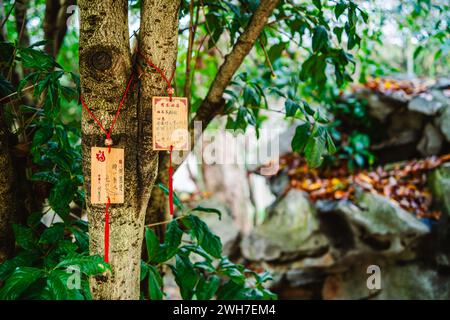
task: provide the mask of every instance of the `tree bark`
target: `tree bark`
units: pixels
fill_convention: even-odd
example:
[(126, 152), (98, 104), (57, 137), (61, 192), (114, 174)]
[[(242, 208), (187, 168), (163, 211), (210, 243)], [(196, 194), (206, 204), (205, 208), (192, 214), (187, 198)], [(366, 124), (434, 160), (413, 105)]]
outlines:
[[(150, 59), (156, 66), (165, 71), (166, 76), (169, 77), (175, 72), (177, 53), (178, 29), (178, 16), (180, 0), (170, 1), (164, 0), (156, 1), (144, 0), (142, 3), (140, 33), (140, 51)], [(151, 96), (157, 96), (166, 95), (166, 84), (163, 80), (160, 74), (155, 71), (148, 77), (143, 78), (143, 87), (141, 99), (143, 105), (151, 105)], [(158, 188), (154, 188), (152, 192), (151, 202), (149, 204), (146, 221), (150, 223), (167, 219), (167, 200), (163, 192)], [(158, 172), (157, 181), (167, 185), (168, 176), (167, 171), (168, 169), (167, 152), (161, 152), (158, 157), (160, 166)], [(147, 124), (144, 128), (151, 137), (150, 125)], [(149, 113), (145, 117), (145, 119), (151, 119), (151, 110), (148, 110)], [(160, 228), (159, 232), (162, 239), (164, 228)]]
[(45, 16), (43, 28), (44, 30), (44, 38), (47, 42), (44, 48), (45, 52), (56, 58), (58, 54), (60, 48), (63, 42), (65, 35), (67, 31), (67, 20), (72, 13), (67, 13), (67, 8), (71, 5), (75, 5), (75, 0), (46, 0)]
[[(202, 124), (202, 131), (206, 128), (215, 116), (219, 115), (223, 109), (224, 105), (223, 95), (232, 78), (252, 48), (259, 37), (270, 16), (280, 0), (262, 0), (260, 5), (255, 12), (244, 32), (240, 36), (231, 51), (226, 57), (217, 74), (206, 96), (190, 124), (191, 142), (191, 151), (194, 144), (200, 137), (194, 135), (194, 122), (199, 120)], [(161, 191), (153, 191), (149, 207), (147, 211), (147, 221), (155, 222), (155, 212), (167, 211), (165, 203), (161, 206), (157, 200), (161, 195)], [(167, 154), (161, 154), (159, 160), (159, 168), (168, 168), (169, 158)], [(158, 173), (159, 180), (164, 181), (164, 174), (160, 169)], [(161, 221), (165, 220), (166, 215), (161, 215), (160, 217), (156, 217), (157, 221)], [(190, 152), (185, 152), (184, 157), (185, 159)], [(174, 165), (175, 169), (179, 166)]]
[(1, 202), (0, 211), (0, 264), (4, 262), (9, 256), (14, 246), (12, 235), (11, 223), (14, 218), (16, 210), (14, 205), (16, 202), (13, 195), (14, 193), (14, 187), (13, 185), (14, 177), (12, 164), (8, 146), (8, 133), (4, 125), (2, 117), (0, 115), (0, 162), (2, 165), (2, 170), (0, 170), (0, 204)]
[(27, 22), (27, 18), (26, 14), (27, 12), (27, 8), (29, 0), (17, 0), (15, 6), (14, 10), (15, 14), (15, 19), (16, 29), (18, 33), (19, 37), (19, 45), (25, 47), (29, 46), (29, 37), (26, 26)]
[[(143, 235), (145, 214), (152, 189), (157, 173), (158, 153), (152, 150), (151, 132), (152, 128), (151, 97), (155, 95), (164, 95), (166, 90), (164, 81), (159, 74), (153, 73), (148, 77), (142, 77), (140, 85), (133, 86), (118, 118), (112, 136), (114, 147), (125, 148), (125, 204), (110, 204), (110, 262), (113, 272), (92, 279), (91, 286), (93, 297), (97, 299), (139, 299), (140, 260)], [(109, 128), (129, 77), (132, 71), (132, 57), (130, 51), (127, 15), (128, 9), (126, 0), (110, 0), (96, 1), (80, 0), (80, 69), (82, 92), (85, 101), (104, 126)], [(143, 0), (141, 6), (141, 24), (139, 38), (139, 50), (170, 75), (174, 71), (177, 52), (178, 18), (179, 0), (151, 1)], [(82, 121), (83, 145), (83, 166), (87, 196), (87, 206), (89, 221), (90, 247), (91, 254), (103, 255), (104, 245), (104, 217), (105, 205), (91, 205), (90, 200), (90, 147), (104, 145), (105, 136), (85, 110)], [(139, 95), (135, 93), (140, 88)]]

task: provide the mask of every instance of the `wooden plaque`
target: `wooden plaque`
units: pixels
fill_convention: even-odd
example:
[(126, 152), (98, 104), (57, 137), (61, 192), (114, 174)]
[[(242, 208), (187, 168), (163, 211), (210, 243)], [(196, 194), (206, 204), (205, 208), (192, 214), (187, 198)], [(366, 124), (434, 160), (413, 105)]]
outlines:
[(170, 101), (169, 97), (152, 97), (152, 104), (153, 136), (153, 150), (170, 150), (170, 146), (172, 145), (174, 150), (188, 150), (188, 105), (187, 98), (181, 97), (172, 97), (172, 101)]
[(108, 152), (108, 148), (92, 147), (91, 150), (91, 204), (103, 204), (107, 203), (108, 195), (110, 199), (110, 203), (124, 203), (124, 149), (120, 148), (111, 148), (110, 152)]

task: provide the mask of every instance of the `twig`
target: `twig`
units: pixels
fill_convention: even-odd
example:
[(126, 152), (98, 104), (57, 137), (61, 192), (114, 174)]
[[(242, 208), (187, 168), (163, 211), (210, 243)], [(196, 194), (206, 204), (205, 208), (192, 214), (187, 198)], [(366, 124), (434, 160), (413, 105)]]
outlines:
[(199, 12), (199, 8), (197, 8), (196, 15), (194, 18), (194, 1), (191, 1), (189, 5), (189, 12), (190, 16), (189, 25), (189, 35), (187, 55), (186, 65), (185, 78), (184, 90), (184, 94), (188, 101), (190, 101), (191, 89), (191, 80), (190, 76), (191, 72), (191, 66), (192, 52), (194, 43), (198, 20)]
[[(12, 93), (7, 96), (3, 97), (0, 99), (0, 103), (9, 98), (14, 97), (14, 96), (19, 94), (19, 92), (15, 92), (13, 93)], [(23, 88), (21, 92), (29, 90), (33, 88), (34, 88), (35, 85), (30, 85), (30, 86)]]
[(16, 4), (16, 0), (12, 5), (9, 11), (6, 15), (4, 20), (1, 25), (0, 29), (4, 29), (3, 28), (6, 22), (9, 18), (10, 14), (11, 16), (12, 11), (14, 8)]
[(271, 75), (276, 78), (276, 75), (271, 62), (265, 47), (263, 43), (260, 38), (260, 44), (265, 56), (266, 60), (271, 71)]
[[(212, 35), (212, 33), (206, 20), (205, 20), (205, 24), (207, 31), (209, 35), (213, 41), (214, 42), (214, 46), (218, 51), (222, 58), (224, 58), (224, 55), (218, 46), (216, 41), (214, 39)], [(203, 0), (200, 0), (202, 11), (205, 18), (206, 19), (206, 13), (204, 7)]]
[(167, 224), (173, 221), (179, 220), (184, 218), (188, 216), (189, 215), (186, 214), (182, 215), (178, 217), (174, 218), (170, 220), (166, 220), (161, 222), (154, 223), (146, 225), (146, 227), (153, 227), (155, 226)]

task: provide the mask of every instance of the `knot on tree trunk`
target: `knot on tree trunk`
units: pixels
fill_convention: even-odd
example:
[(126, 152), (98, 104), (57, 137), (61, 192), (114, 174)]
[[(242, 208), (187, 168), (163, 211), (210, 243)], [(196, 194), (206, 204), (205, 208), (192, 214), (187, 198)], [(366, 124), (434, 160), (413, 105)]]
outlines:
[(94, 50), (90, 53), (89, 62), (88, 62), (91, 67), (99, 71), (105, 71), (111, 68), (112, 66), (112, 57), (111, 53), (107, 50), (103, 49), (98, 49), (100, 50)]

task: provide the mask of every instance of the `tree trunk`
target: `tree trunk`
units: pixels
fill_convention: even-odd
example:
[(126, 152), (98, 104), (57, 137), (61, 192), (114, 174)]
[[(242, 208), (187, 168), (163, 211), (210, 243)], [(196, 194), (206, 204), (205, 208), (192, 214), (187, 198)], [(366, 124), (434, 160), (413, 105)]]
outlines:
[(47, 42), (45, 45), (44, 50), (50, 55), (56, 58), (61, 47), (63, 43), (64, 38), (67, 31), (67, 20), (73, 13), (68, 13), (67, 11), (68, 7), (75, 4), (75, 0), (46, 0), (45, 17), (43, 26), (44, 32), (44, 38)]
[[(95, 299), (139, 299), (140, 260), (143, 235), (145, 214), (152, 189), (157, 173), (158, 153), (152, 150), (151, 132), (152, 128), (151, 97), (155, 95), (165, 95), (165, 82), (158, 73), (151, 73), (149, 77), (142, 77), (140, 85), (134, 84), (128, 96), (117, 121), (112, 136), (114, 147), (125, 148), (125, 202), (121, 204), (110, 204), (110, 262), (113, 273), (91, 279), (91, 289)], [(128, 11), (126, 0), (108, 0), (98, 1), (80, 0), (80, 69), (82, 93), (85, 102), (106, 128), (110, 126), (132, 70), (132, 57), (130, 51), (127, 15)], [(178, 18), (179, 0), (149, 1), (143, 0), (141, 6), (141, 18), (139, 50), (169, 75), (174, 71), (177, 53)], [(90, 201), (90, 147), (104, 145), (105, 135), (85, 110), (82, 121), (83, 145), (83, 166), (87, 196), (87, 206), (89, 221), (90, 247), (91, 254), (103, 255), (104, 245), (104, 219), (105, 205), (92, 205)], [(140, 92), (136, 94), (138, 87)]]
[(0, 264), (8, 258), (13, 248), (14, 242), (12, 238), (12, 234), (11, 223), (14, 217), (16, 210), (14, 206), (15, 203), (13, 195), (14, 190), (13, 185), (14, 178), (13, 169), (9, 152), (8, 143), (8, 134), (0, 115), (0, 162), (2, 165), (2, 170), (0, 170), (0, 204), (1, 202), (0, 211)]
[[(171, 217), (168, 211), (168, 201), (167, 197), (162, 190), (158, 187), (154, 187), (151, 194), (151, 200), (149, 204), (147, 209), (145, 221), (146, 225), (163, 221), (167, 220)], [(160, 153), (158, 163), (158, 174), (156, 179), (156, 183), (161, 183), (166, 186), (168, 185), (168, 170), (169, 164), (168, 157), (164, 153)], [(163, 224), (155, 227), (155, 231), (157, 234), (160, 241), (164, 241), (164, 236), (166, 224)]]

